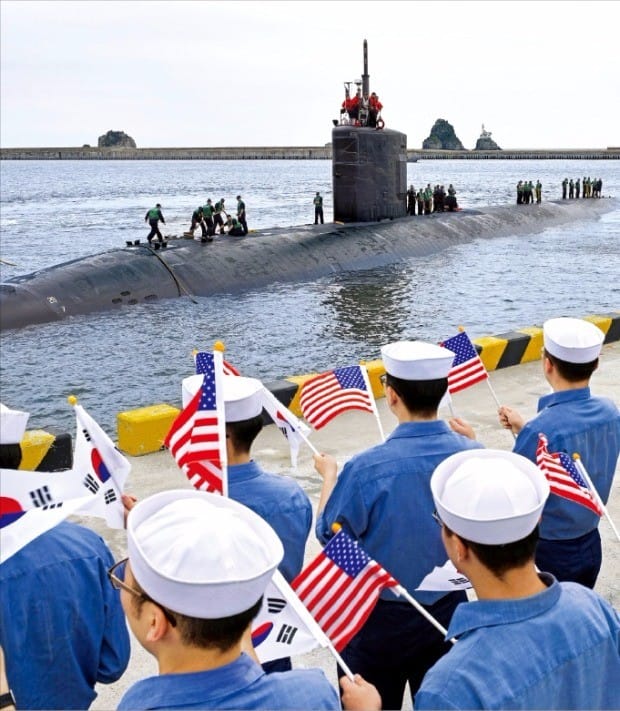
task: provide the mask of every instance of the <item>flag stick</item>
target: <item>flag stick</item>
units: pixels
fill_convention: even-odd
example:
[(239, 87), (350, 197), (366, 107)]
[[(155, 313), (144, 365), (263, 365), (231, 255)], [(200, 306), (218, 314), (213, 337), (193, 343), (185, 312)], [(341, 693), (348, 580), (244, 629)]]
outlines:
[(299, 434), (314, 454), (319, 454), (319, 452), (304, 433), (298, 423), (296, 417), (288, 408), (278, 401), (276, 397), (263, 385), (264, 396), (270, 400), (278, 410), (280, 410), (283, 416)]
[[(436, 628), (441, 632), (444, 637), (447, 636), (447, 631), (424, 607), (409, 594), (407, 590), (400, 585), (389, 589), (398, 596), (402, 596)], [(456, 638), (451, 638), (449, 641), (454, 644), (457, 642)]]
[(332, 653), (338, 664), (342, 669), (350, 680), (354, 682), (354, 676), (351, 670), (348, 666), (344, 661), (338, 651), (336, 650), (331, 641), (329, 641), (327, 645), (328, 650)]
[(362, 364), (360, 364), (360, 367), (368, 393), (372, 402), (373, 412), (375, 416), (378, 426), (382, 442), (385, 442), (385, 436), (380, 419), (374, 396), (370, 383), (366, 367)]
[(588, 485), (609, 523), (617, 539), (620, 541), (620, 535), (611, 518), (591, 479), (581, 460), (580, 455), (574, 452), (573, 459), (577, 469)]
[[(498, 410), (500, 409), (501, 405), (493, 388), (491, 384), (490, 379), (487, 374), (487, 376), (486, 381), (493, 398), (497, 406)], [(517, 435), (511, 430), (510, 430), (514, 440), (516, 440)]]

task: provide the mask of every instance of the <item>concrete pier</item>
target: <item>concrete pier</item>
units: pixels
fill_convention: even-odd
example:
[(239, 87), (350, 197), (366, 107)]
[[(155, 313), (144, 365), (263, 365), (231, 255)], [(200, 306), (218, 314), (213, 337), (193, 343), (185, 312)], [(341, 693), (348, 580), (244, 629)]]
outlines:
[[(273, 147), (203, 147), (127, 148), (72, 147), (0, 148), (0, 160), (332, 160), (332, 147), (329, 143), (323, 146)], [(518, 160), (526, 159), (547, 160), (607, 160), (620, 158), (620, 148), (613, 147), (605, 149), (594, 148), (584, 149), (514, 149), (494, 151), (462, 151), (407, 149), (407, 161), (456, 159), (479, 160), (501, 159)]]

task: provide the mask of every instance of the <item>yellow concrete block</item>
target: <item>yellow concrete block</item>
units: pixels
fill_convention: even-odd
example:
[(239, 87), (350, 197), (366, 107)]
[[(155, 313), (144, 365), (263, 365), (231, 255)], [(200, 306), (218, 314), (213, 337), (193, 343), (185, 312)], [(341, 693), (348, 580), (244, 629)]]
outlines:
[(43, 430), (30, 430), (25, 432), (20, 444), (22, 452), (22, 459), (19, 469), (29, 471), (35, 471), (49, 450), (55, 440), (55, 436)]
[(600, 316), (592, 315), (590, 316), (585, 316), (584, 320), (591, 322), (603, 331), (603, 333), (607, 334), (611, 326), (612, 318), (607, 316)]
[(495, 370), (499, 361), (505, 350), (508, 342), (507, 339), (499, 338), (491, 336), (476, 338), (473, 343), (482, 347), (482, 351), (480, 354), (481, 359), (487, 371)]
[(367, 370), (372, 391), (375, 399), (385, 396), (384, 388), (380, 380), (381, 376), (385, 374), (386, 371), (382, 359), (376, 359), (378, 360), (366, 361), (360, 361), (360, 364), (365, 366)]
[(138, 456), (162, 450), (164, 440), (173, 422), (180, 412), (180, 410), (167, 404), (158, 404), (152, 406), (140, 408), (134, 410), (118, 413), (117, 418), (118, 444), (119, 449), (133, 456)]
[(518, 329), (518, 332), (525, 333), (530, 336), (530, 341), (521, 359), (522, 363), (541, 359), (541, 354), (543, 346), (543, 331), (541, 327), (527, 327)]
[(289, 408), (297, 417), (303, 417), (299, 401), (302, 386), (310, 379), (319, 374), (315, 373), (313, 374), (309, 374), (297, 376), (290, 376), (284, 379), (290, 382), (295, 383), (298, 387), (297, 391), (290, 404)]

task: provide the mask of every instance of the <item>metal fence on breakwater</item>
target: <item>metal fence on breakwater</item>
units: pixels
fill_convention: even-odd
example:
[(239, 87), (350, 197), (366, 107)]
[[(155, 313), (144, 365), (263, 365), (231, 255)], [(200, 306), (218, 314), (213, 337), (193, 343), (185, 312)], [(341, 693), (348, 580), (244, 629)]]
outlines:
[[(241, 147), (181, 148), (177, 147), (165, 148), (106, 148), (85, 146), (81, 147), (0, 148), (0, 160), (284, 160), (332, 160), (332, 147), (330, 143), (324, 146), (306, 147)], [(528, 159), (540, 160), (563, 159), (603, 160), (620, 158), (620, 148), (615, 147), (604, 149), (553, 149), (549, 150), (531, 149), (485, 151), (464, 151), (407, 149), (407, 161), (450, 159), (487, 160), (494, 159), (507, 159), (511, 160)]]

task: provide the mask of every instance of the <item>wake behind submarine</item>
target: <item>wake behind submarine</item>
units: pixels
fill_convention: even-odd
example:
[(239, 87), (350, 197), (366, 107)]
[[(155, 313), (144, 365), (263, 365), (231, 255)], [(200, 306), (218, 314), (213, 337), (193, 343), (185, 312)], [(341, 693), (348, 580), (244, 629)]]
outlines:
[[(407, 135), (394, 130), (368, 126), (367, 115), (362, 110), (357, 121), (342, 120), (332, 130), (332, 169), (334, 224), (300, 226), (259, 230), (244, 237), (223, 237), (208, 244), (182, 239), (168, 241), (167, 249), (153, 249), (148, 244), (120, 248), (56, 265), (0, 283), (0, 331), (59, 320), (69, 316), (114, 309), (175, 297), (239, 293), (264, 288), (276, 283), (308, 281), (342, 272), (380, 267), (439, 251), (474, 238), (537, 232), (555, 224), (592, 216), (611, 209), (610, 201), (597, 200), (550, 202), (524, 207), (515, 205), (411, 217), (406, 217)], [(361, 82), (364, 107), (370, 97), (367, 44), (364, 40), (364, 71)]]

